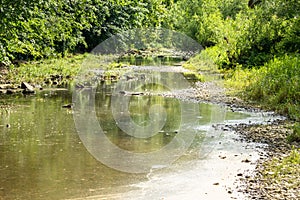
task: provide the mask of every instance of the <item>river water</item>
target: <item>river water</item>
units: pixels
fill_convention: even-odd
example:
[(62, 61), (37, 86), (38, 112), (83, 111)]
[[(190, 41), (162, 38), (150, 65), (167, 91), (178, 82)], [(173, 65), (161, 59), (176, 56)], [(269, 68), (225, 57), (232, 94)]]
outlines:
[[(173, 98), (169, 98), (158, 95), (136, 95), (130, 96), (130, 104), (128, 108), (135, 123), (142, 125), (149, 120), (149, 112), (145, 112), (154, 104), (163, 107), (168, 117), (164, 127), (151, 138), (136, 138), (127, 134), (117, 126), (111, 109), (113, 92), (118, 84), (111, 82), (105, 82), (98, 85), (95, 95), (95, 114), (108, 139), (115, 145), (127, 151), (138, 153), (154, 152), (168, 144), (175, 138), (182, 123), (193, 123), (190, 127), (195, 133), (193, 141), (185, 152), (173, 163), (160, 165), (158, 163), (144, 173), (131, 173), (119, 171), (101, 163), (90, 153), (76, 131), (73, 115), (75, 111), (69, 108), (64, 108), (63, 105), (72, 103), (73, 89), (46, 89), (34, 95), (25, 96), (19, 95), (1, 96), (0, 131), (0, 199), (230, 199), (234, 197), (241, 199), (246, 197), (237, 192), (235, 182), (238, 173), (244, 173), (244, 170), (253, 170), (255, 161), (259, 156), (256, 150), (257, 144), (244, 143), (238, 140), (238, 136), (224, 126), (228, 124), (249, 123), (264, 123), (273, 118), (269, 115), (245, 111), (235, 112), (221, 105), (205, 103), (189, 102)], [(182, 120), (180, 107), (183, 103), (198, 109), (194, 118)], [(111, 155), (111, 159), (121, 159)], [(241, 161), (248, 159), (250, 163)]]

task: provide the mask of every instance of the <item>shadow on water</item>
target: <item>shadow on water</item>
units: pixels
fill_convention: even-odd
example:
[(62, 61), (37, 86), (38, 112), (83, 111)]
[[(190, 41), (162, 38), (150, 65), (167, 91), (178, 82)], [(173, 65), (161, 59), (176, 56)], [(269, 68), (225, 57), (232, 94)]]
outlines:
[(179, 65), (181, 62), (182, 64), (183, 58), (181, 57), (161, 56), (127, 56), (119, 59), (118, 62), (127, 63), (130, 65), (143, 66), (153, 66), (170, 65)]

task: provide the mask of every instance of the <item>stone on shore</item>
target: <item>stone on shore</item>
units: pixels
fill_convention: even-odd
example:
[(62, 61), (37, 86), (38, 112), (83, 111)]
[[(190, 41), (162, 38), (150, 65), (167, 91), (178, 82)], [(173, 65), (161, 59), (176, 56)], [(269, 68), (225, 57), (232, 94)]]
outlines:
[(23, 92), (21, 92), (25, 94), (30, 93), (35, 93), (34, 88), (34, 87), (30, 85), (30, 84), (26, 82), (22, 82), (21, 85), (21, 89), (23, 89)]

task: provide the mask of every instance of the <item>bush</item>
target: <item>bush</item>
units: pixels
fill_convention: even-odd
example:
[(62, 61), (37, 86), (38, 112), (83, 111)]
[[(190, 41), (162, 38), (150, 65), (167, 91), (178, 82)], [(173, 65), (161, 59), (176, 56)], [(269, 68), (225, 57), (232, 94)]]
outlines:
[(300, 123), (296, 123), (293, 127), (293, 133), (287, 137), (287, 139), (290, 143), (295, 142), (296, 142), (300, 143)]
[(285, 55), (280, 57), (276, 57), (272, 60), (266, 64), (254, 73), (252, 73), (252, 82), (246, 88), (246, 94), (248, 98), (259, 102), (272, 108), (275, 109), (284, 114), (288, 114), (291, 118), (296, 120), (300, 120), (300, 58), (300, 54), (294, 54), (290, 55)]
[(260, 66), (273, 59), (274, 55), (280, 55), (284, 53), (293, 53), (299, 51), (300, 43), (300, 20), (299, 16), (300, 2), (296, 0), (289, 1), (289, 3), (284, 0), (265, 0), (251, 8), (247, 6), (248, 0), (237, 1), (233, 0), (227, 0), (223, 1), (217, 0), (208, 1), (194, 0), (183, 0), (177, 2), (172, 11), (174, 12), (173, 21), (174, 27), (195, 39), (206, 48), (213, 46), (218, 56), (214, 58), (219, 66), (223, 68), (234, 68), (241, 65), (248, 68)]

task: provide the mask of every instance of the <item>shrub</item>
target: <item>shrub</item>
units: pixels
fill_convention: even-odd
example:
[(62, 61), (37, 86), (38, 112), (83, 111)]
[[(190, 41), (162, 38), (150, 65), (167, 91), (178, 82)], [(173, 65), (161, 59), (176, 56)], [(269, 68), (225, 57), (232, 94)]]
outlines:
[(292, 55), (285, 55), (280, 57), (276, 57), (272, 60), (259, 69), (255, 75), (255, 79), (246, 89), (246, 93), (248, 98), (255, 100), (264, 104), (281, 112), (282, 113), (287, 114), (293, 119), (299, 120), (300, 118), (300, 56), (299, 54), (294, 54)]
[(296, 123), (293, 127), (293, 133), (287, 137), (287, 139), (290, 143), (292, 142), (296, 142), (300, 143), (300, 123)]

